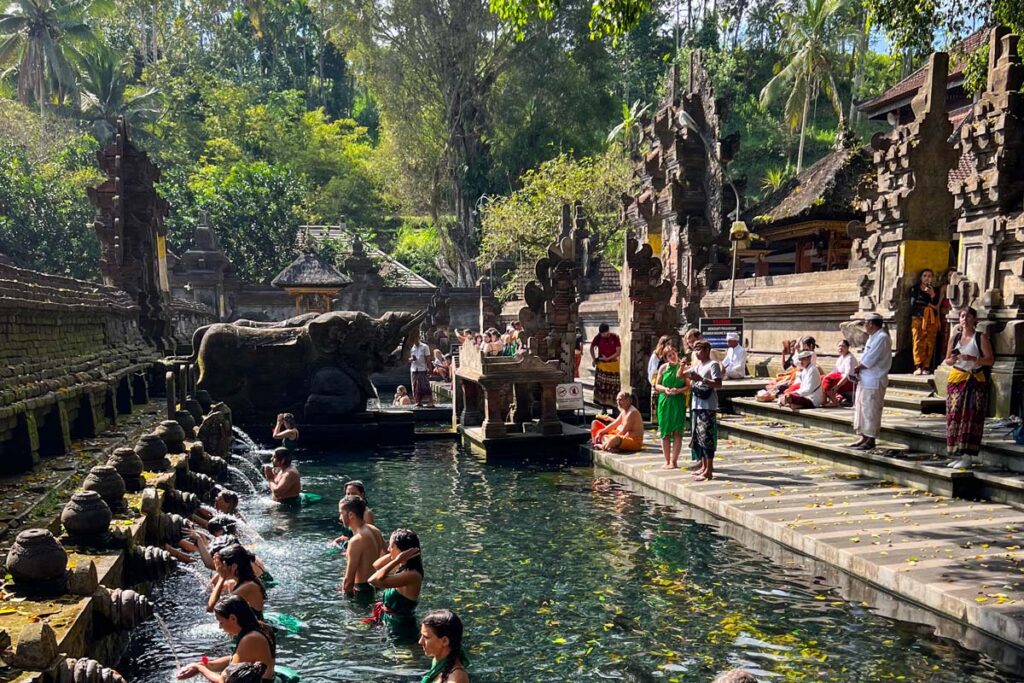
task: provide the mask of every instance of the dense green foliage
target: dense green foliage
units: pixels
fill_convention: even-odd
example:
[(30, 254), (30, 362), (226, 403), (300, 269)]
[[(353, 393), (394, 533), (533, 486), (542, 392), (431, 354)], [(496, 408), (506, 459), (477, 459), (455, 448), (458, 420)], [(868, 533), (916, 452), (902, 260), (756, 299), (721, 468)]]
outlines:
[[(619, 196), (630, 184), (628, 157), (643, 153), (640, 129), (661, 100), (665, 67), (675, 59), (685, 74), (692, 49), (702, 48), (719, 96), (730, 105), (725, 132), (741, 134), (741, 148), (727, 171), (750, 204), (826, 153), (843, 122), (864, 136), (883, 127), (863, 121), (852, 105), (882, 91), (920, 63), (931, 45), (961, 37), (981, 19), (993, 16), (1020, 29), (1024, 11), (1016, 0), (921, 2), (917, 0), (692, 0), (670, 4), (660, 0), (309, 0), (183, 4), (173, 0), (14, 0), (0, 14), (0, 249), (23, 265), (96, 278), (96, 245), (85, 188), (96, 180), (92, 153), (111, 136), (117, 117), (128, 119), (135, 138), (164, 170), (160, 190), (173, 207), (166, 222), (172, 250), (187, 249), (201, 209), (208, 210), (228, 254), (245, 278), (266, 282), (294, 255), (300, 224), (345, 224), (430, 280), (472, 285), (480, 269), (497, 259), (533, 258), (552, 237), (562, 201), (583, 200), (608, 250), (617, 249)], [(969, 57), (968, 82), (975, 88), (983, 82), (984, 54)], [(341, 245), (324, 245), (325, 255), (343, 257)]]

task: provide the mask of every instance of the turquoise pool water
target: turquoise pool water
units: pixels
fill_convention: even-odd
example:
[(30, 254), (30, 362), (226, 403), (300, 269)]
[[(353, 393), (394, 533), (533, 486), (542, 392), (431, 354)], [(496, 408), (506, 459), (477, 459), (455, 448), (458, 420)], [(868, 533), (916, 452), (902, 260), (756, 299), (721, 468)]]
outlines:
[[(301, 632), (279, 637), (279, 661), (301, 671), (303, 681), (418, 681), (428, 664), (418, 647), (391, 643), (383, 632), (359, 621), (369, 611), (335, 591), (343, 572), (342, 557), (324, 545), (337, 534), (336, 503), (345, 481), (356, 477), (367, 484), (369, 502), (385, 535), (399, 525), (414, 529), (422, 539), (426, 579), (419, 610), (450, 606), (466, 623), (473, 682), (568, 681), (709, 681), (720, 672), (739, 665), (775, 681), (1010, 681), (983, 658), (851, 604), (802, 573), (785, 570), (704, 525), (681, 519), (665, 508), (607, 482), (591, 468), (546, 469), (487, 465), (448, 443), (424, 443), (413, 451), (299, 461), (306, 490), (323, 495), (323, 502), (297, 510), (282, 510), (260, 497), (247, 497), (243, 513), (265, 539), (254, 547), (280, 584), (269, 592), (268, 609), (295, 615), (307, 624)], [(181, 571), (155, 589), (153, 598), (169, 627), (183, 663), (227, 651), (230, 643), (204, 609), (205, 599), (198, 577)], [(156, 625), (151, 622), (136, 631), (120, 668), (129, 681), (162, 683), (172, 678), (176, 663)]]

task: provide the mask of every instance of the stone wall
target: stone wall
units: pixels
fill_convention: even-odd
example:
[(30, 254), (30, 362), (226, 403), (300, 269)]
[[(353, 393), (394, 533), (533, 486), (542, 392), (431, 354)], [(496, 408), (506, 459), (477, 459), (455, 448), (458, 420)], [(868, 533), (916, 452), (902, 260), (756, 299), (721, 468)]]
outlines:
[(29, 470), (40, 456), (60, 455), (68, 450), (72, 438), (91, 437), (116, 422), (117, 414), (131, 412), (133, 404), (148, 401), (146, 373), (157, 358), (155, 350), (144, 341), (139, 329), (139, 308), (125, 293), (114, 288), (0, 264), (0, 454), (0, 474)]
[(174, 355), (188, 356), (192, 354), (192, 336), (197, 328), (216, 322), (217, 318), (212, 309), (205, 305), (191, 300), (174, 298), (171, 302), (171, 316), (172, 334), (175, 345)]
[[(758, 374), (764, 375), (778, 371), (782, 341), (812, 335), (819, 344), (823, 367), (832, 368), (823, 356), (834, 355), (835, 344), (844, 337), (839, 325), (857, 313), (860, 298), (856, 282), (867, 273), (867, 267), (842, 270), (736, 279), (733, 316), (744, 318), (744, 342), (752, 359), (747, 368), (753, 373), (759, 362)], [(730, 280), (724, 280), (701, 301), (706, 317), (727, 317), (730, 296)]]

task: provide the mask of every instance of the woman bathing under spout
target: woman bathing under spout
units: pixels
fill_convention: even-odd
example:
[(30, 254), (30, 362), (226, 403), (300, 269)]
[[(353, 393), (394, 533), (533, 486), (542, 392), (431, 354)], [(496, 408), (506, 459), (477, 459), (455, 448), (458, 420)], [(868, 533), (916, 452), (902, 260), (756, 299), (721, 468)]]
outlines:
[(203, 658), (201, 662), (190, 664), (182, 668), (177, 674), (178, 679), (194, 678), (198, 673), (212, 683), (224, 683), (225, 679), (222, 673), (229, 665), (235, 665), (246, 662), (261, 663), (266, 666), (263, 681), (274, 680), (276, 651), (276, 641), (271, 628), (259, 620), (254, 612), (244, 599), (234, 594), (220, 600), (213, 610), (221, 629), (235, 639), (235, 649), (232, 655), (213, 659)]

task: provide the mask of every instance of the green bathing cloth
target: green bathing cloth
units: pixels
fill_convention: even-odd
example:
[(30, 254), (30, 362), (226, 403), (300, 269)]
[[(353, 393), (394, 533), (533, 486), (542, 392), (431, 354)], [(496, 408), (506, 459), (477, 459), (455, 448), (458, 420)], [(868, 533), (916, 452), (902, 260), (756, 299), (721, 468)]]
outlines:
[(311, 504), (319, 502), (322, 500), (322, 495), (310, 492), (302, 492), (299, 497), (303, 504)]
[(275, 665), (275, 683), (297, 683), (301, 680), (298, 672), (291, 668), (281, 665)]
[(305, 627), (306, 623), (294, 616), (277, 612), (266, 612), (264, 621), (274, 627), (292, 634), (297, 634)]
[[(421, 679), (421, 683), (431, 683), (440, 673), (444, 668), (449, 658), (446, 658), (441, 660), (435, 660), (426, 675)], [(458, 653), (458, 659), (461, 660), (463, 667), (469, 667), (469, 661), (464, 649)]]

